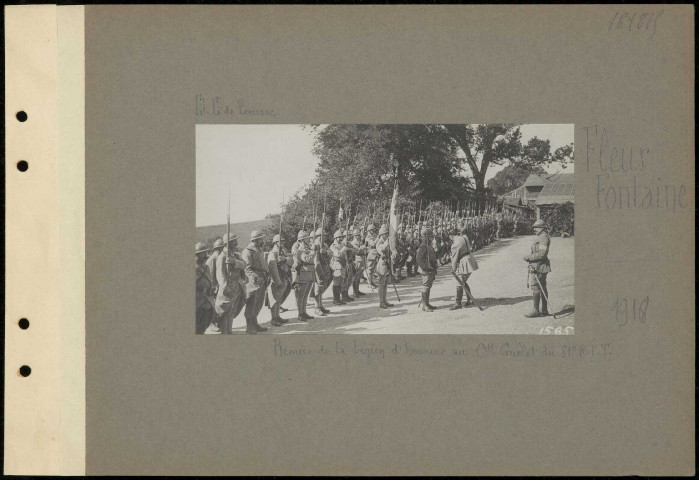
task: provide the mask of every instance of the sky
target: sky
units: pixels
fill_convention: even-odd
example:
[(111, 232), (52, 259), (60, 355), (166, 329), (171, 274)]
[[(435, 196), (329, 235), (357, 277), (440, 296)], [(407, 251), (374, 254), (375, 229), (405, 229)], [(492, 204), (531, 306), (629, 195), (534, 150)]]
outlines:
[[(225, 223), (228, 207), (227, 201), (229, 183), (231, 195), (231, 222), (236, 223), (263, 219), (267, 214), (279, 211), (283, 198), (287, 198), (309, 183), (314, 176), (319, 160), (312, 154), (313, 136), (310, 130), (299, 125), (196, 125), (196, 226), (205, 226)], [(522, 139), (525, 143), (534, 136), (550, 140), (553, 150), (574, 140), (574, 126), (570, 124), (528, 124), (521, 127)], [(488, 169), (486, 179), (492, 178), (502, 167), (494, 166)], [(573, 172), (572, 164), (565, 172)], [(552, 174), (558, 168), (548, 169)]]

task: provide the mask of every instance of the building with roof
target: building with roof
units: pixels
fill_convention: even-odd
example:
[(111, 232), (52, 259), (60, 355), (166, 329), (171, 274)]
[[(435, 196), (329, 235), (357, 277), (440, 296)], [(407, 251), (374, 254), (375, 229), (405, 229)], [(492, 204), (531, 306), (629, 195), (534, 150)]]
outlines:
[(552, 174), (530, 174), (522, 186), (499, 197), (503, 203), (503, 207), (512, 210), (532, 210), (536, 212), (537, 219), (539, 219), (541, 214), (542, 209), (569, 202), (574, 204), (574, 173), (559, 173)]

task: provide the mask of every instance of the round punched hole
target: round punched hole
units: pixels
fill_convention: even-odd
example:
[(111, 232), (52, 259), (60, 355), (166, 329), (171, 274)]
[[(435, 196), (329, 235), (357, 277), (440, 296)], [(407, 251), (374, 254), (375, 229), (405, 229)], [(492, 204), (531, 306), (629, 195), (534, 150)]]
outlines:
[(28, 162), (24, 160), (19, 160), (21, 161), (17, 162), (17, 169), (21, 172), (26, 172), (28, 169)]
[(28, 115), (24, 111), (20, 111), (16, 113), (16, 117), (18, 121), (23, 122), (24, 122), (28, 119)]
[(25, 318), (21, 318), (18, 322), (19, 328), (23, 330), (24, 330), (28, 329), (30, 324), (29, 320)]
[(31, 369), (29, 366), (25, 365), (22, 365), (19, 370), (19, 374), (24, 377), (28, 377), (31, 373)]

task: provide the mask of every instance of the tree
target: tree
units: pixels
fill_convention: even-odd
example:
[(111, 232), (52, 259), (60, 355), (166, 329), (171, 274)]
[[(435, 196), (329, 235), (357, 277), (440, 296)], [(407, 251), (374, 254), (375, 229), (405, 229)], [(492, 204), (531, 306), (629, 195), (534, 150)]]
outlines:
[(470, 169), (474, 182), (476, 195), (480, 200), (486, 195), (485, 180), (486, 172), (490, 166), (507, 164), (518, 167), (530, 168), (558, 163), (564, 168), (569, 163), (573, 162), (573, 145), (569, 144), (558, 148), (552, 153), (549, 140), (542, 140), (535, 137), (530, 139), (526, 145), (522, 144), (519, 124), (480, 124), (476, 125), (458, 124), (446, 124), (442, 126), (448, 133), (464, 154), (466, 163)]
[(488, 190), (494, 195), (501, 195), (509, 192), (519, 187), (523, 184), (530, 174), (546, 174), (545, 170), (540, 166), (535, 166), (530, 168), (508, 165), (500, 171), (492, 178), (487, 183)]

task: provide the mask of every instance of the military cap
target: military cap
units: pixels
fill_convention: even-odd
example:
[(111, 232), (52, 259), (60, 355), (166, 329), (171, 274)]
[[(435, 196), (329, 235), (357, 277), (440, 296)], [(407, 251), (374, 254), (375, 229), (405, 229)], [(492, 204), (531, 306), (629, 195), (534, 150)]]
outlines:
[(334, 234), (333, 238), (335, 239), (344, 237), (342, 229), (338, 229)]
[(424, 227), (421, 232), (422, 235), (433, 235), (433, 231), (429, 228), (428, 227)]
[(238, 239), (238, 236), (234, 234), (231, 234), (230, 239), (228, 234), (225, 234), (223, 238), (223, 244), (225, 245), (228, 243), (239, 240)]
[(223, 240), (219, 238), (219, 239), (216, 240), (213, 246), (214, 250), (216, 248), (223, 248), (224, 246)]
[(301, 240), (309, 238), (309, 234), (304, 230), (300, 230), (297, 235), (297, 240)]
[(263, 238), (264, 235), (259, 231), (258, 230), (254, 230), (251, 232), (250, 239), (252, 241), (256, 240), (262, 238)]
[(204, 253), (208, 252), (209, 249), (202, 243), (201, 242), (197, 242), (195, 246), (196, 252), (196, 254)]
[(316, 237), (319, 236), (323, 236), (324, 234), (323, 230), (322, 228), (318, 228), (316, 232), (315, 233)]
[(388, 234), (388, 229), (386, 225), (381, 225), (381, 226), (378, 233), (379, 236)]
[(273, 243), (276, 243), (281, 241), (281, 238), (279, 234), (275, 234), (273, 238)]
[(536, 220), (532, 226), (534, 228), (544, 228), (546, 227), (546, 223), (541, 219), (537, 220)]

